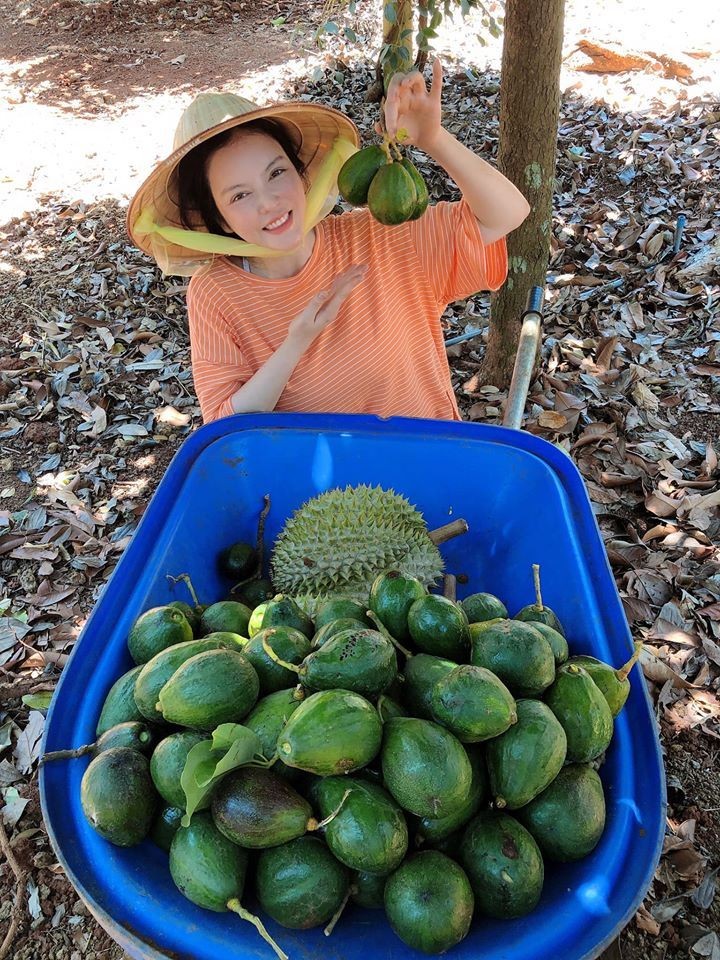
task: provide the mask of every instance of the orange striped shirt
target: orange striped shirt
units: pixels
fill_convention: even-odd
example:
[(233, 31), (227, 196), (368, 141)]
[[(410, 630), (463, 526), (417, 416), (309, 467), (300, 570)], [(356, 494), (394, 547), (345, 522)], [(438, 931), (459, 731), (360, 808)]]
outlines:
[(284, 341), (289, 324), (315, 294), (327, 288), (337, 275), (353, 264), (369, 263), (367, 275), (342, 304), (338, 317), (316, 338), (297, 364), (275, 407), (277, 411), (358, 413), (460, 420), (451, 382), (440, 318), (447, 304), (484, 289), (497, 290), (507, 275), (507, 256), (504, 238), (485, 246), (476, 220), (466, 200), (431, 205), (420, 219), (390, 228), (379, 224), (365, 208), (326, 218), (318, 224), (311, 258), (295, 276), (279, 280), (257, 277), (224, 258), (218, 258), (191, 278), (187, 296), (190, 328), (193, 379), (205, 423), (234, 413), (229, 398), (265, 363)]

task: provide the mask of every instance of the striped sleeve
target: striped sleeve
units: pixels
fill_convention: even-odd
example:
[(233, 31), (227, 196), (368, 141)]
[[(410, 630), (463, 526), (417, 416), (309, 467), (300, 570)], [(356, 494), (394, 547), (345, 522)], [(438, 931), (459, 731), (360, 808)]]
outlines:
[(484, 243), (478, 222), (466, 200), (457, 202), (442, 201), (428, 208), (424, 216), (409, 224), (414, 242), (419, 255), (424, 273), (429, 280), (438, 301), (443, 307), (456, 300), (463, 299), (481, 290), (496, 290), (505, 282), (508, 267), (505, 237), (488, 245)]
[(222, 292), (213, 282), (204, 280), (201, 274), (191, 280), (187, 297), (193, 379), (203, 418), (204, 423), (232, 415), (231, 396), (254, 374), (234, 339), (228, 323), (221, 310)]

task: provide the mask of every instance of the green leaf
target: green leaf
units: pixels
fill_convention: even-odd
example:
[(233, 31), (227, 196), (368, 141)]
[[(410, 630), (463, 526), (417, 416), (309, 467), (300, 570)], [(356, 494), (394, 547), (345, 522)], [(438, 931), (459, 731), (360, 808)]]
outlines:
[(352, 28), (345, 26), (343, 32), (346, 39), (353, 43), (357, 42), (357, 36), (355, 32)]
[(335, 35), (339, 34), (339, 28), (336, 22), (332, 21), (327, 21), (323, 26), (324, 32)]
[(286, 20), (286, 17), (281, 15), (272, 20), (271, 24), (274, 28), (284, 24)]
[(29, 707), (29, 708), (42, 711), (48, 709), (53, 695), (53, 691), (48, 691), (35, 694), (23, 695), (21, 699), (23, 704)]
[(181, 777), (181, 785), (186, 798), (186, 810), (181, 822), (183, 826), (188, 827), (192, 815), (208, 797), (216, 783), (226, 774), (233, 770), (256, 761), (264, 762), (261, 752), (261, 742), (253, 731), (239, 724), (221, 724), (213, 733), (213, 738), (197, 744), (189, 751)]
[(389, 2), (384, 5), (383, 15), (386, 20), (390, 23), (394, 24), (397, 18), (396, 15), (396, 10), (395, 3)]

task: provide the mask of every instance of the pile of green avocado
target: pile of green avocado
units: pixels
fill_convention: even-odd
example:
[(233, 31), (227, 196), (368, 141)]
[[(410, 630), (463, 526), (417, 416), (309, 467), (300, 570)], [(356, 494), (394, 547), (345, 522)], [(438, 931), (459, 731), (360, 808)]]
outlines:
[[(571, 655), (561, 622), (542, 602), (536, 573), (537, 601), (510, 617), (500, 598), (478, 592), (459, 602), (430, 592), (417, 580), (389, 570), (376, 578), (366, 604), (345, 598), (324, 602), (312, 622), (291, 598), (273, 594), (269, 582), (250, 579), (228, 599), (205, 607), (177, 602), (147, 610), (132, 626), (127, 643), (136, 666), (116, 680), (104, 702), (81, 791), (82, 808), (91, 825), (111, 843), (129, 847), (148, 836), (169, 853), (169, 870), (178, 889), (194, 903), (214, 911), (232, 910), (253, 924), (280, 958), (286, 955), (241, 902), (253, 864), (253, 892), (263, 911), (284, 927), (301, 930), (324, 924), (329, 934), (349, 899), (365, 907), (384, 909), (392, 929), (408, 946), (433, 955), (448, 950), (467, 936), (473, 917), (516, 918), (531, 912), (540, 899), (546, 866), (586, 857), (597, 846), (605, 826), (605, 800), (598, 768), (612, 739), (614, 721), (629, 693), (628, 674), (640, 651), (620, 670), (587, 655)], [(252, 548), (235, 544), (220, 557), (221, 569), (239, 580), (253, 566)], [(188, 811), (187, 783), (204, 770), (204, 788)]]

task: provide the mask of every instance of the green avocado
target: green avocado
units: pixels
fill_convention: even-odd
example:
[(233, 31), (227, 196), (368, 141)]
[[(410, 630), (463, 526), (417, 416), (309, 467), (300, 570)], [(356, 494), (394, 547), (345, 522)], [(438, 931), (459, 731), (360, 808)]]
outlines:
[(203, 908), (219, 912), (232, 911), (255, 926), (261, 936), (279, 957), (286, 956), (268, 934), (260, 920), (243, 908), (240, 902), (244, 889), (248, 864), (248, 853), (222, 835), (215, 826), (209, 813), (195, 813), (188, 827), (179, 827), (172, 841), (169, 859), (170, 873), (177, 887), (186, 898)]
[(468, 876), (460, 866), (447, 856), (437, 851), (424, 851), (409, 858), (386, 881), (384, 895), (385, 910), (392, 929), (411, 948), (430, 954), (443, 953), (463, 940), (469, 932), (474, 908), (474, 896)]
[(210, 650), (225, 648), (238, 649), (242, 638), (235, 634), (225, 633), (215, 633), (201, 639), (197, 639), (176, 644), (160, 652), (143, 665), (136, 680), (133, 693), (136, 705), (142, 716), (151, 721), (158, 722), (162, 720), (158, 710), (159, 694), (163, 687), (181, 665), (195, 655)]
[(414, 601), (427, 595), (427, 591), (423, 584), (416, 578), (403, 576), (399, 571), (390, 571), (380, 574), (373, 582), (370, 593), (369, 607), (395, 639), (401, 642), (409, 642), (408, 613)]
[(403, 673), (402, 702), (414, 716), (433, 721), (432, 706), (432, 693), (437, 682), (457, 667), (457, 663), (427, 654), (417, 654), (407, 659)]
[(429, 203), (429, 193), (424, 179), (413, 163), (405, 156), (400, 162), (411, 178), (415, 187), (416, 193), (416, 203), (413, 212), (409, 218), (411, 220), (419, 219), (426, 210)]
[(278, 923), (292, 929), (307, 929), (321, 925), (330, 920), (340, 907), (349, 890), (350, 873), (332, 854), (324, 843), (315, 836), (305, 835), (287, 843), (260, 851), (256, 872), (256, 894), (263, 909)]
[(472, 770), (471, 788), (466, 802), (458, 806), (451, 814), (440, 818), (424, 817), (420, 819), (417, 828), (418, 836), (434, 848), (438, 850), (438, 844), (455, 834), (464, 826), (487, 801), (489, 789), (487, 772), (484, 758), (480, 749), (471, 747), (466, 749)]
[(376, 709), (367, 699), (352, 691), (337, 689), (317, 692), (306, 698), (293, 713), (280, 734), (277, 745), (278, 755), (286, 764), (320, 776), (348, 773), (367, 765), (379, 752), (382, 739), (383, 725)]
[(473, 743), (490, 739), (501, 734), (517, 721), (516, 703), (511, 693), (499, 678), (487, 669), (469, 664), (462, 664), (439, 679), (433, 687), (431, 694), (431, 708), (434, 720), (448, 729), (463, 743)]
[(417, 193), (413, 179), (400, 161), (394, 161), (380, 167), (373, 178), (368, 189), (367, 200), (369, 210), (376, 220), (386, 226), (398, 225), (410, 219), (415, 212), (418, 200)]
[(315, 630), (313, 622), (291, 597), (278, 594), (271, 600), (267, 601), (262, 616), (260, 628), (265, 628), (279, 626), (293, 627), (301, 632), (309, 639), (313, 637)]
[(143, 668), (142, 664), (134, 667), (122, 675), (114, 682), (106, 696), (96, 727), (96, 736), (99, 737), (112, 727), (120, 723), (134, 721), (142, 721), (146, 719), (137, 707), (134, 697), (134, 690), (137, 677)]
[(181, 821), (185, 811), (181, 808), (165, 805), (155, 817), (149, 835), (149, 839), (167, 853), (169, 853), (174, 836), (181, 825)]
[(100, 752), (90, 763), (82, 777), (81, 786), (81, 804), (83, 811), (91, 826), (108, 841), (119, 846), (132, 846), (143, 840), (150, 830), (157, 810), (157, 796), (150, 775), (147, 757), (135, 750), (127, 747), (117, 747)]
[(529, 699), (519, 699), (516, 704), (518, 721), (500, 736), (488, 741), (485, 746), (491, 793), (497, 807), (513, 810), (523, 806), (544, 790), (555, 778), (565, 762), (567, 749), (567, 737), (563, 728), (548, 706), (540, 701)]
[(360, 906), (371, 909), (380, 909), (384, 907), (384, 892), (387, 876), (383, 876), (360, 871), (354, 874), (351, 883), (351, 899)]
[(470, 625), (472, 648), (470, 661), (473, 665), (483, 667), (497, 675), (515, 696), (530, 697), (539, 696), (553, 682), (555, 675), (555, 658), (550, 644), (532, 625), (511, 620), (504, 620), (492, 624), (484, 623)]
[(319, 608), (314, 619), (315, 630), (317, 631), (332, 622), (342, 618), (360, 622), (367, 627), (373, 627), (372, 623), (367, 616), (367, 605), (350, 598), (339, 597), (325, 601)]
[(311, 642), (311, 646), (312, 650), (316, 650), (323, 646), (326, 642), (338, 633), (350, 629), (366, 628), (368, 625), (350, 617), (342, 617), (329, 621), (317, 628)]
[(543, 622), (539, 621), (526, 621), (547, 640), (553, 651), (556, 666), (560, 666), (567, 661), (569, 654), (569, 648), (566, 638), (554, 628)]
[(222, 550), (218, 558), (218, 565), (221, 573), (225, 576), (232, 579), (236, 582), (251, 576), (257, 567), (258, 561), (257, 551), (251, 544), (244, 542), (237, 542)]
[(376, 697), (388, 688), (397, 674), (398, 665), (394, 645), (379, 632), (356, 623), (355, 626), (337, 633), (306, 657), (299, 670), (298, 676), (302, 684), (312, 690), (344, 689), (353, 691), (367, 697)]
[(630, 684), (628, 676), (639, 657), (642, 651), (642, 643), (637, 641), (633, 655), (624, 666), (618, 669), (594, 657), (587, 655), (574, 656), (567, 662), (579, 666), (586, 670), (607, 701), (614, 719), (620, 713), (630, 693)]
[(404, 859), (408, 846), (408, 830), (404, 814), (389, 794), (380, 786), (352, 776), (339, 777), (325, 777), (317, 781), (311, 789), (311, 797), (322, 817), (327, 819), (340, 807), (340, 812), (325, 826), (325, 838), (330, 850), (339, 861), (353, 870), (385, 875), (396, 869)]
[(259, 681), (256, 671), (242, 653), (233, 650), (217, 649), (197, 654), (181, 665), (162, 688), (157, 702), (164, 718), (168, 722), (204, 731), (211, 731), (220, 724), (227, 722), (240, 722), (256, 703), (259, 691)]
[(467, 617), (462, 607), (446, 597), (431, 594), (416, 599), (409, 609), (407, 617), (408, 630), (415, 646), (425, 653), (462, 662), (468, 658), (470, 646), (470, 637)]
[(95, 756), (104, 750), (120, 747), (128, 747), (146, 755), (151, 753), (155, 745), (157, 727), (150, 727), (147, 723), (138, 721), (129, 721), (114, 725), (98, 737), (91, 755)]
[(201, 631), (204, 636), (219, 632), (227, 632), (248, 638), (248, 625), (252, 612), (249, 607), (242, 603), (232, 600), (222, 600), (207, 607), (201, 615)]
[(386, 152), (379, 145), (369, 145), (355, 153), (347, 159), (340, 170), (337, 181), (338, 191), (344, 200), (352, 206), (362, 206), (367, 203), (370, 184), (380, 168), (389, 162)]
[[(269, 694), (258, 701), (252, 710), (243, 720), (243, 725), (252, 730), (260, 738), (262, 754), (268, 761), (275, 755), (279, 736), (290, 717), (302, 702), (305, 696), (300, 688), (282, 690)], [(285, 767), (281, 762), (277, 761), (274, 768)]]
[(277, 657), (288, 663), (299, 665), (310, 652), (311, 646), (307, 636), (293, 627), (279, 626), (263, 628), (250, 639), (243, 649), (243, 654), (256, 670), (260, 684), (260, 694), (264, 695), (288, 688), (297, 683), (298, 675), (275, 661), (265, 652), (263, 642), (268, 643)]
[(441, 818), (450, 815), (467, 802), (471, 792), (472, 768), (464, 747), (454, 735), (436, 723), (412, 717), (397, 717), (385, 723), (381, 758), (382, 772), (386, 787), (401, 807), (419, 817)]
[[(260, 578), (247, 581), (235, 587), (231, 590), (229, 599), (242, 603), (253, 611), (261, 604), (269, 600), (275, 595), (275, 591), (270, 580), (265, 578)], [(252, 632), (248, 635), (252, 636)]]
[(134, 623), (128, 636), (127, 642), (130, 653), (136, 664), (144, 664), (162, 650), (177, 643), (193, 640), (193, 629), (181, 610), (174, 606), (156, 606), (144, 612)]
[(587, 762), (600, 756), (608, 747), (612, 738), (614, 725), (610, 707), (605, 697), (586, 670), (575, 663), (568, 663), (558, 669), (555, 681), (545, 694), (545, 701), (560, 722), (567, 736), (567, 759), (574, 762)]
[(476, 906), (479, 913), (502, 919), (511, 919), (526, 915), (536, 907), (541, 895), (544, 879), (544, 865), (540, 851), (533, 837), (513, 816), (497, 811), (482, 812), (468, 824), (462, 839), (461, 862), (466, 871), (476, 899)]
[(194, 814), (188, 827), (180, 827), (175, 834), (170, 848), (169, 865), (171, 876), (181, 893), (192, 902), (204, 908), (218, 912), (227, 910), (229, 901), (241, 898), (245, 882), (248, 860), (247, 852), (223, 836), (215, 826), (208, 811)]
[(460, 602), (467, 616), (470, 624), (496, 619), (507, 619), (509, 615), (506, 606), (494, 595), (487, 593), (480, 592), (469, 595)]
[(538, 796), (524, 807), (517, 811), (517, 816), (534, 837), (544, 856), (552, 860), (564, 862), (578, 860), (590, 854), (600, 840), (605, 827), (606, 809), (602, 783), (598, 774), (587, 764), (571, 764), (564, 767), (552, 783)]
[(309, 803), (289, 785), (283, 777), (271, 770), (252, 766), (244, 766), (223, 777), (214, 789), (211, 808), (214, 823), (224, 836), (246, 849), (259, 849), (279, 845), (302, 835), (307, 831), (317, 828), (317, 822), (312, 816), (312, 809)]
[(206, 736), (196, 731), (184, 730), (165, 737), (156, 747), (150, 759), (150, 772), (154, 785), (166, 804), (185, 809), (186, 799), (181, 783), (181, 776), (190, 750), (199, 743), (204, 741)]

